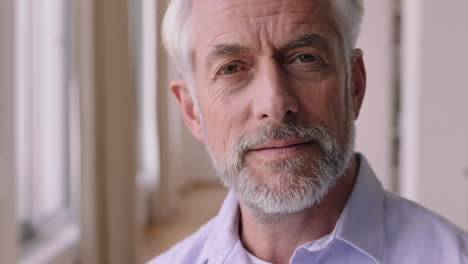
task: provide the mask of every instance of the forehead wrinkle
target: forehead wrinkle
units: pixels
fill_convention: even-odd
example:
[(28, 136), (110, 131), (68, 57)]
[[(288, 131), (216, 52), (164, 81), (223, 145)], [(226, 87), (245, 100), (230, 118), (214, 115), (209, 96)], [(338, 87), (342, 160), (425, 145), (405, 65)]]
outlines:
[(311, 19), (322, 17), (327, 13), (332, 12), (331, 6), (327, 0), (293, 0), (289, 1), (285, 0), (275, 1), (265, 1), (251, 0), (243, 1), (243, 4), (237, 4), (241, 1), (218, 0), (214, 1), (213, 0), (205, 3), (209, 6), (201, 5), (195, 5), (191, 11), (200, 14), (206, 13), (200, 17), (199, 14), (197, 20), (201, 20), (204, 25), (203, 30), (208, 26), (215, 24), (230, 24), (230, 20), (237, 20), (236, 24), (243, 23), (239, 20), (248, 19), (265, 18), (278, 15), (280, 18), (289, 15), (289, 19), (294, 19), (288, 22), (300, 23), (301, 21), (308, 20), (307, 17)]
[(247, 5), (250, 6), (257, 7), (266, 4), (271, 4), (284, 3), (284, 0), (280, 0), (276, 1), (268, 1), (260, 2), (256, 1), (256, 3), (248, 3), (231, 6), (224, 8), (223, 9), (214, 11), (211, 13), (210, 14), (226, 12), (240, 7), (247, 6)]
[[(302, 11), (303, 13), (312, 14), (321, 10), (326, 6), (327, 0), (304, 1), (298, 0), (287, 1), (283, 0), (275, 1), (264, 1), (260, 2), (258, 1), (247, 1), (242, 4), (232, 5), (227, 7), (212, 11), (209, 15), (220, 15), (224, 13), (228, 13), (227, 17), (233, 17), (237, 18), (248, 17), (262, 17), (276, 14), (279, 8), (285, 13), (290, 12), (298, 12)], [(229, 2), (216, 0), (216, 4), (220, 6), (219, 2)], [(239, 16), (245, 13), (247, 9), (248, 16)], [(244, 6), (246, 9), (242, 9)], [(261, 6), (265, 6), (261, 8)], [(305, 10), (309, 12), (303, 11)]]
[[(263, 24), (263, 20), (255, 20), (274, 15), (278, 15), (278, 20), (275, 24), (280, 26), (287, 31), (300, 33), (310, 31), (318, 31), (327, 35), (328, 32), (333, 32), (336, 26), (333, 17), (329, 15), (331, 10), (328, 1), (321, 0), (299, 1), (245, 1), (243, 5), (236, 1), (228, 1), (218, 0), (210, 3), (212, 8), (207, 8), (207, 6), (198, 6), (200, 13), (196, 14), (197, 20), (203, 21), (201, 26), (196, 26), (199, 33), (206, 32), (206, 27), (215, 24), (219, 25), (215, 29), (215, 36), (208, 41), (200, 39), (206, 44), (200, 47), (207, 56), (203, 56), (205, 61), (204, 65), (207, 65), (206, 61), (209, 53), (216, 53), (221, 54), (217, 52), (212, 52), (210, 45), (217, 42), (221, 44), (224, 42), (218, 40), (225, 37), (223, 36), (234, 33), (242, 33), (241, 36), (236, 36), (233, 40), (229, 37), (226, 38), (228, 44), (231, 42), (245, 46), (251, 47), (252, 42), (260, 44), (259, 50), (266, 51), (263, 44), (267, 44), (270, 54), (274, 50), (279, 51), (283, 45), (288, 45), (285, 41), (277, 38), (276, 28), (265, 30), (270, 33), (268, 44), (258, 38), (259, 34), (265, 27), (271, 28), (273, 25), (267, 24)], [(321, 28), (317, 27), (318, 21), (325, 19), (326, 28)], [(233, 32), (233, 29), (237, 30), (240, 28), (250, 32), (239, 31)], [(309, 29), (301, 28), (310, 23)], [(191, 27), (196, 27), (194, 22)], [(202, 15), (202, 13), (209, 14), (211, 15)], [(249, 53), (253, 51), (249, 48)], [(260, 7), (262, 4), (265, 8)], [(227, 6), (230, 4), (235, 6)], [(223, 54), (227, 54), (224, 50)]]
[[(288, 14), (296, 14), (311, 15), (311, 13), (310, 12), (302, 11), (290, 11), (286, 12), (282, 11), (275, 11), (277, 12), (272, 12), (267, 14), (259, 15), (247, 15), (232, 17), (228, 19), (226, 19), (224, 23), (228, 22), (229, 21), (241, 19), (256, 19), (265, 18), (273, 16), (278, 16), (276, 15), (282, 16)], [(302, 17), (298, 17), (296, 18), (298, 21), (302, 19)]]
[[(311, 19), (315, 20), (320, 17), (326, 17), (327, 11), (332, 11), (327, 0), (286, 0), (266, 1), (252, 0), (242, 1), (243, 3), (239, 5), (240, 0), (233, 1), (231, 0), (213, 0), (204, 3), (207, 5), (195, 5), (191, 14), (198, 13), (195, 17), (202, 21), (202, 27), (197, 30), (204, 32), (207, 26), (211, 26), (215, 24), (219, 25), (224, 24), (233, 25), (231, 21), (234, 20), (236, 25), (247, 23), (249, 21), (278, 15), (280, 21), (287, 17), (289, 23), (302, 23)], [(251, 21), (250, 23), (256, 24), (257, 22)]]
[[(254, 42), (264, 42), (256, 39), (256, 37), (260, 37), (261, 33), (270, 32), (272, 31), (268, 29), (269, 25), (258, 23), (252, 20), (259, 17), (253, 17), (245, 21), (245, 25), (236, 19), (228, 19), (231, 20), (236, 20), (236, 22), (240, 27), (249, 28), (251, 32), (246, 34), (253, 34), (254, 38), (241, 38), (241, 44), (234, 42), (233, 44), (227, 43), (227, 46), (222, 43), (219, 45), (208, 45), (207, 50), (211, 50), (210, 55), (221, 55), (231, 53), (231, 54), (236, 53), (238, 54), (243, 53), (248, 53), (250, 50), (243, 42), (249, 43)], [(278, 48), (285, 44), (291, 47), (296, 46), (306, 46), (306, 44), (310, 46), (317, 46), (325, 49), (328, 45), (327, 39), (321, 33), (311, 32), (307, 32), (316, 27), (313, 23), (303, 22), (288, 21), (288, 22), (282, 24), (286, 31), (299, 33), (293, 35), (300, 35), (288, 44), (282, 41), (284, 43), (276, 43)], [(223, 32), (213, 38), (211, 43), (216, 42), (219, 38), (234, 32)], [(309, 27), (309, 30), (301, 29), (298, 30), (298, 27), (303, 27), (305, 26)], [(233, 25), (226, 21), (220, 24), (228, 24), (228, 27)], [(306, 12), (288, 12), (291, 13), (297, 13), (310, 14)], [(256, 27), (250, 27), (249, 24), (253, 24), (256, 24)], [(269, 39), (271, 37), (265, 36), (264, 40)], [(210, 49), (216, 46), (215, 50)], [(297, 19), (301, 19), (298, 16)]]

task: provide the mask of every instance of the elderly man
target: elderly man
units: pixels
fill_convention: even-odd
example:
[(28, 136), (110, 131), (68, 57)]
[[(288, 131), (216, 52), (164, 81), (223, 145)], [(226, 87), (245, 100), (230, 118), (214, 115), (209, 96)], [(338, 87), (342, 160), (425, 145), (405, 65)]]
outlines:
[(149, 263), (234, 263), (238, 264), (247, 263), (360, 263), (468, 263), (468, 234), (420, 206), (384, 191), (365, 158), (353, 152), (354, 140), (354, 122), (358, 117), (365, 92), (366, 78), (362, 52), (354, 48), (363, 12), (361, 0), (172, 0), (165, 18), (163, 30), (164, 44), (184, 79), (171, 81), (171, 89), (178, 101), (185, 122), (194, 136), (205, 144), (221, 181), (230, 191), (218, 215), (189, 237)]

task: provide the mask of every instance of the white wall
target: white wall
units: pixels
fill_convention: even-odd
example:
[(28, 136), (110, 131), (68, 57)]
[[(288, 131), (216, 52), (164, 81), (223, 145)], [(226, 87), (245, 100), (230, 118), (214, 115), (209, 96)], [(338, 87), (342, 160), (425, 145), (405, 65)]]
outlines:
[(391, 144), (393, 135), (392, 126), (393, 80), (393, 45), (392, 41), (393, 27), (393, 0), (364, 0), (365, 13), (360, 36), (358, 40), (357, 47), (363, 50), (367, 74), (367, 88), (360, 116), (356, 124), (357, 132), (356, 147), (357, 151), (362, 152), (370, 162), (378, 177), (387, 189), (396, 190), (394, 176), (391, 169), (391, 157), (392, 153)]
[(404, 0), (402, 75), (403, 79), (402, 96), (402, 116), (403, 120), (401, 158), (401, 190), (403, 195), (443, 215), (463, 228), (468, 229), (468, 187), (466, 171), (468, 167), (468, 36), (466, 28), (468, 24), (468, 2), (461, 0), (438, 1), (434, 0)]

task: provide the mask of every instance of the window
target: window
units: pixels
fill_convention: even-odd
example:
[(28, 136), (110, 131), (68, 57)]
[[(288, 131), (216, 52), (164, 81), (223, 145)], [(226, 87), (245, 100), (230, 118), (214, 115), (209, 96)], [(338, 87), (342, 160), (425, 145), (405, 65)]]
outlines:
[(133, 36), (132, 37), (136, 71), (137, 102), (138, 126), (138, 175), (137, 179), (138, 189), (138, 220), (142, 225), (149, 221), (152, 214), (152, 196), (159, 182), (159, 159), (157, 125), (157, 115), (156, 98), (157, 94), (156, 81), (156, 15), (156, 3), (152, 0), (134, 0), (130, 1), (131, 5), (130, 11)]
[(77, 203), (75, 197), (77, 185), (74, 176), (78, 172), (76, 146), (79, 132), (77, 94), (70, 82), (70, 31), (68, 9), (69, 2), (65, 0), (37, 1), (32, 0), (16, 0), (16, 24), (17, 42), (16, 59), (17, 89), (16, 104), (17, 136), (16, 140), (17, 152), (16, 160), (17, 174), (17, 218), (20, 224), (20, 233), (23, 251), (27, 253), (29, 249), (56, 232), (66, 224), (73, 220)]

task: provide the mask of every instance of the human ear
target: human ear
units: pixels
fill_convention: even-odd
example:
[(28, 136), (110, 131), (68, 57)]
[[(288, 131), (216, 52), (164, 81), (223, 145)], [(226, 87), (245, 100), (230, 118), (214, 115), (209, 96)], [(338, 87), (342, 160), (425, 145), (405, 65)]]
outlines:
[(351, 94), (353, 101), (353, 107), (355, 119), (357, 119), (359, 115), (363, 100), (365, 95), (366, 87), (366, 72), (363, 57), (363, 52), (359, 49), (354, 49), (351, 61)]
[(195, 138), (204, 143), (204, 138), (200, 113), (198, 113), (194, 100), (195, 100), (189, 90), (186, 80), (182, 79), (178, 79), (170, 82), (170, 89), (173, 94), (176, 98), (179, 104), (183, 119), (185, 123)]

